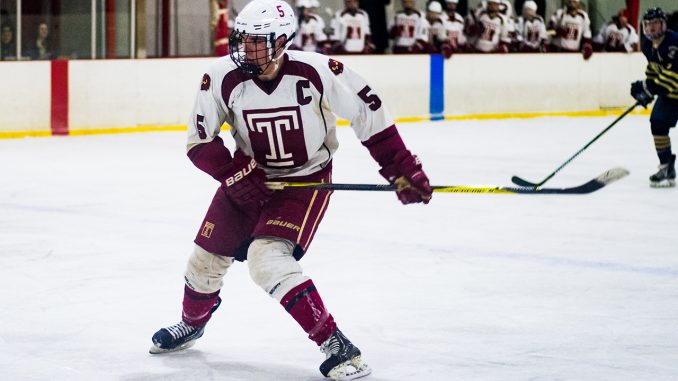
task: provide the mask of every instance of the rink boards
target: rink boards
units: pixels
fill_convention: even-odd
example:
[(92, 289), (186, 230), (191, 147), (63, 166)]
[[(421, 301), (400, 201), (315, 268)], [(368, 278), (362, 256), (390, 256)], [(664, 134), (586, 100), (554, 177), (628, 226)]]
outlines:
[[(439, 56), (418, 55), (402, 56), (345, 56), (336, 58), (366, 78), (383, 99), (398, 122), (445, 118), (450, 119), (552, 115), (589, 115), (604, 114), (608, 109), (625, 108), (633, 103), (628, 93), (629, 83), (644, 76), (645, 60), (642, 54), (595, 54), (588, 62), (579, 54), (457, 55), (446, 61)], [(0, 94), (0, 137), (45, 136), (184, 129), (203, 73), (214, 58), (188, 58), (180, 59), (118, 60), (27, 62), (0, 62), (0, 81), (3, 85)]]

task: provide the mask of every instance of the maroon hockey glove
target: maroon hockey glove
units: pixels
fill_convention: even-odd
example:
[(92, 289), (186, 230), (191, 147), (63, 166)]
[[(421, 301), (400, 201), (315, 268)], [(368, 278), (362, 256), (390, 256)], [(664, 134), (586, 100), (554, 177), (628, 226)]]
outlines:
[(589, 43), (584, 43), (583, 46), (582, 51), (583, 57), (586, 61), (587, 60), (592, 56), (593, 52), (593, 48), (591, 44)]
[(259, 204), (269, 200), (273, 192), (265, 186), (266, 177), (264, 171), (257, 167), (256, 161), (243, 153), (242, 151), (237, 150), (231, 163), (221, 172), (219, 177), (223, 185), (224, 190), (231, 200), (235, 203), (240, 205), (249, 204)]
[(454, 49), (452, 45), (448, 43), (443, 43), (441, 46), (441, 52), (446, 59), (447, 59), (451, 58), (454, 53)]
[(399, 199), (403, 204), (418, 203), (422, 202), (428, 204), (432, 196), (432, 189), (429, 183), (429, 180), (422, 168), (420, 160), (408, 150), (401, 150), (396, 153), (391, 164), (387, 165), (379, 171), (381, 175), (397, 188), (396, 192)]

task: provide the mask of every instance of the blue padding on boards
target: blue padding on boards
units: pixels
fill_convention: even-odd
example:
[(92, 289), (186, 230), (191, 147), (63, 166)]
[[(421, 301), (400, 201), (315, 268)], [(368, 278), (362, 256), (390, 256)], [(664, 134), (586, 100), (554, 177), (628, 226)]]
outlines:
[(444, 120), (444, 56), (437, 54), (430, 56), (430, 112), (431, 120)]

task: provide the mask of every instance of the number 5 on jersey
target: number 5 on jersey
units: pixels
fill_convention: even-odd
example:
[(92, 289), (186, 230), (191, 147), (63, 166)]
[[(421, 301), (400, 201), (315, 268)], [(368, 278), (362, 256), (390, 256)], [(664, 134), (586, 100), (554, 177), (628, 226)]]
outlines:
[(369, 105), (369, 107), (372, 111), (376, 111), (382, 106), (382, 102), (380, 98), (375, 94), (369, 95), (369, 93), (372, 89), (368, 86), (366, 86), (357, 94), (360, 98), (364, 102)]

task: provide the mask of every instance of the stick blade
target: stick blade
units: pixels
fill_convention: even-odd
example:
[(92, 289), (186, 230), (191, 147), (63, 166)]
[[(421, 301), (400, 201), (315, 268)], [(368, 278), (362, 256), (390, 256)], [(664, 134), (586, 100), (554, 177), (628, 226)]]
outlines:
[(612, 168), (591, 180), (579, 186), (568, 188), (537, 188), (536, 191), (543, 194), (551, 194), (555, 193), (560, 194), (586, 194), (594, 192), (606, 186), (627, 176), (630, 172), (623, 168)]
[(513, 176), (511, 179), (512, 182), (516, 185), (523, 187), (529, 187), (534, 188), (538, 185), (535, 183), (533, 183), (525, 180), (517, 176)]

